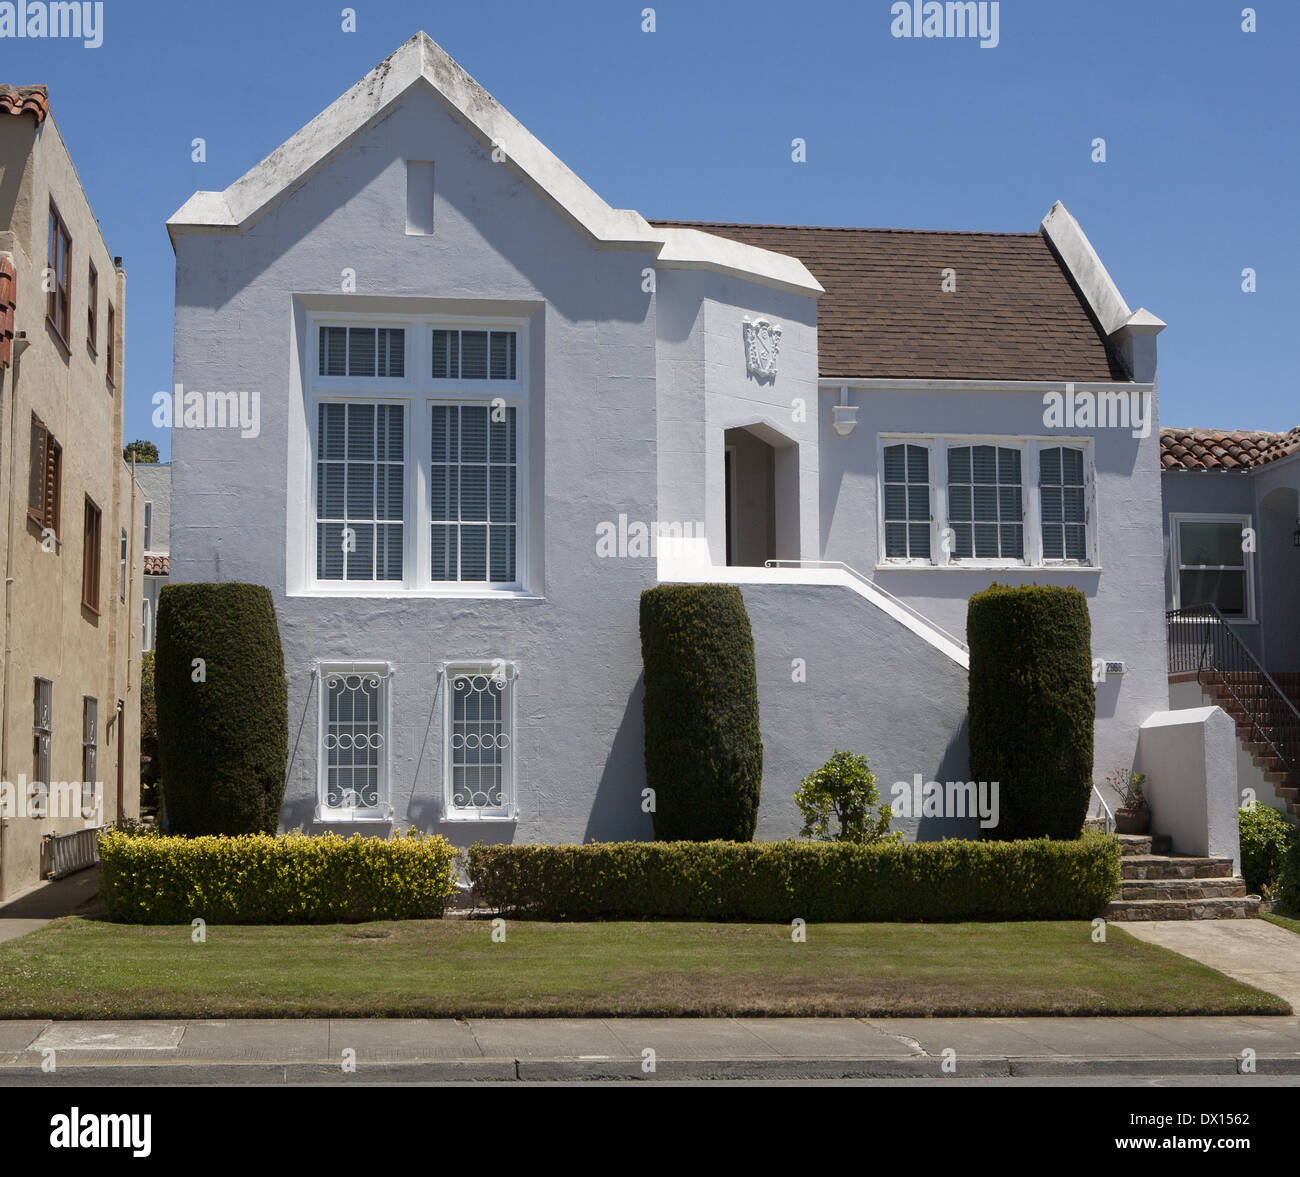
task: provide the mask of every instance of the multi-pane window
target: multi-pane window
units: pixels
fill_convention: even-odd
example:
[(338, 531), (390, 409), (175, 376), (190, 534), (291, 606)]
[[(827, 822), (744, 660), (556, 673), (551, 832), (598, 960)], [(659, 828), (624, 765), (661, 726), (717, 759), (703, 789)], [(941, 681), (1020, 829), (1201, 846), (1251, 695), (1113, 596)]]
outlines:
[(373, 581), (401, 581), (404, 575), (405, 503), (405, 409), (400, 404), (356, 402), (320, 402), (318, 408), (317, 467), (316, 475), (317, 578), (324, 580)]
[(28, 516), (40, 527), (49, 529), (57, 536), (60, 520), (61, 476), (61, 446), (38, 417), (33, 414), (31, 421)]
[(892, 559), (929, 559), (931, 549), (930, 452), (927, 446), (916, 444), (898, 444), (885, 446), (883, 467), (885, 543), (886, 557)]
[(320, 745), (320, 815), (333, 818), (384, 817), (388, 812), (388, 695), (390, 671), (388, 665), (329, 664), (322, 666)]
[(957, 558), (998, 559), (1022, 559), (1024, 552), (1021, 470), (1021, 451), (1017, 448), (984, 444), (949, 446), (947, 453), (948, 492), (948, 522), (954, 534), (953, 556)]
[(483, 380), (516, 380), (517, 332), (507, 330), (475, 330), (435, 329), (432, 335), (432, 376), (437, 379)]
[(34, 706), (33, 780), (45, 785), (49, 785), (52, 732), (52, 682), (38, 676), (35, 680)]
[(1084, 455), (1081, 449), (1070, 447), (1047, 447), (1039, 449), (1039, 484), (1043, 555), (1046, 560), (1085, 560), (1087, 556), (1087, 505)]
[(100, 508), (87, 496), (85, 500), (83, 556), (83, 589), (82, 604), (93, 611), (98, 612), (100, 587), (101, 533), (102, 514)]
[(431, 534), (431, 580), (440, 581), (479, 582), (508, 585), (517, 581), (517, 467), (516, 408), (509, 406), (458, 404), (433, 404), (432, 413), (430, 486)]
[(93, 263), (89, 263), (88, 280), (88, 330), (87, 341), (92, 351), (96, 351), (98, 346), (97, 329), (98, 281), (97, 270)]
[(145, 551), (151, 551), (152, 527), (152, 502), (147, 500), (144, 504), (144, 535), (143, 542)]
[(66, 343), (70, 337), (71, 245), (70, 235), (55, 206), (51, 203), (49, 210), (48, 277), (47, 316), (62, 340)]
[(511, 817), (514, 810), (513, 705), (514, 667), (502, 661), (446, 667), (447, 703), (445, 765), (445, 816)]
[(1189, 608), (1213, 604), (1227, 617), (1249, 619), (1253, 617), (1248, 556), (1243, 549), (1243, 529), (1251, 524), (1248, 516), (1236, 517), (1175, 518), (1178, 607)]
[(351, 327), (322, 326), (319, 331), (319, 353), (318, 376), (368, 378), (372, 377), (401, 378), (405, 373), (405, 330), (401, 328)]
[(121, 602), (125, 602), (128, 576), (128, 533), (123, 529), (120, 534), (120, 556), (119, 597)]

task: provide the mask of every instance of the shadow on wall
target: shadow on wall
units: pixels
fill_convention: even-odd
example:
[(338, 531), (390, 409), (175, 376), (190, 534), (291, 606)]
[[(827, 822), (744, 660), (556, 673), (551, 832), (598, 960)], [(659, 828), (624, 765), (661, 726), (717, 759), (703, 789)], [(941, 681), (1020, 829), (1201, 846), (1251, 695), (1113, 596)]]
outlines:
[(645, 785), (643, 707), (644, 684), (640, 674), (630, 695), (604, 767), (592, 805), (583, 842), (603, 841), (654, 840), (653, 818), (642, 810), (642, 791)]
[[(978, 816), (942, 816), (926, 817), (923, 813), (908, 820), (895, 818), (893, 828), (901, 829), (917, 841), (934, 841), (946, 838), (980, 839), (981, 834)], [(968, 718), (964, 716), (961, 723), (950, 739), (933, 775), (925, 779), (945, 784), (950, 781), (964, 781), (969, 779)], [(882, 799), (891, 800), (893, 795), (886, 789), (882, 789)]]

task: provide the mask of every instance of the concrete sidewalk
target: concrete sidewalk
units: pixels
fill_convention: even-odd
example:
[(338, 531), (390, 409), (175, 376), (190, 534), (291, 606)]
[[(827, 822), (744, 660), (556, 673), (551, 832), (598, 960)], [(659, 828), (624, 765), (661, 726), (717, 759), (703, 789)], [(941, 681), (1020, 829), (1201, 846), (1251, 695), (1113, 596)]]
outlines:
[(1294, 1011), (1300, 1012), (1300, 935), (1261, 919), (1225, 920), (1140, 921), (1126, 922), (1121, 927), (1136, 938), (1174, 951), (1256, 988), (1278, 995), (1288, 1002)]
[(1082, 1076), (1238, 1075), (1300, 1075), (1300, 1017), (1219, 1017), (1206, 1018), (820, 1019), (530, 1019), (400, 1020), (356, 1019), (94, 1022), (0, 1021), (0, 1087), (45, 1085), (389, 1083), (463, 1081), (646, 1079), (797, 1079)]
[(55, 881), (43, 882), (0, 906), (0, 942), (13, 939), (44, 926), (56, 919), (66, 915), (84, 913), (98, 906), (98, 884), (99, 868), (95, 866)]

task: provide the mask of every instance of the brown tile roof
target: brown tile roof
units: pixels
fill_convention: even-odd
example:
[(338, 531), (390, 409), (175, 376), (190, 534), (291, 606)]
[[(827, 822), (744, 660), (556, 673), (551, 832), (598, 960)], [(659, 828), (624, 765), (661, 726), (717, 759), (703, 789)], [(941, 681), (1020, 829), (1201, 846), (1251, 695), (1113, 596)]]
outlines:
[[(878, 377), (1037, 380), (1123, 381), (1129, 378), (1047, 241), (1039, 233), (1013, 234), (726, 224), (655, 220), (654, 225), (696, 229), (799, 258), (826, 289), (817, 309), (820, 374), (824, 377)], [(943, 269), (956, 271), (956, 291), (942, 291)]]
[(144, 559), (144, 575), (165, 576), (169, 575), (169, 555), (153, 555), (145, 554)]
[(1161, 464), (1163, 469), (1210, 470), (1243, 470), (1255, 468), (1300, 451), (1300, 427), (1281, 433), (1262, 431), (1227, 431), (1207, 429), (1188, 429), (1173, 427), (1160, 430)]
[(34, 114), (38, 125), (45, 119), (49, 110), (49, 103), (46, 85), (14, 86), (0, 83), (0, 113), (7, 113), (15, 116), (27, 113)]

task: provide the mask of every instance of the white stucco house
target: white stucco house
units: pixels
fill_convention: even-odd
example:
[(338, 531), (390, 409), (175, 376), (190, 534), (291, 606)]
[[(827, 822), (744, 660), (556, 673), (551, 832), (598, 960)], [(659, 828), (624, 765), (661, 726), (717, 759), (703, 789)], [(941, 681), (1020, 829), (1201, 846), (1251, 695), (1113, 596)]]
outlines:
[[(283, 826), (374, 830), (411, 824), (472, 840), (567, 841), (652, 836), (643, 808), (639, 593), (662, 580), (741, 583), (755, 635), (766, 756), (759, 838), (796, 833), (799, 780), (841, 747), (867, 754), (881, 783), (966, 776), (966, 600), (991, 582), (1077, 585), (1088, 597), (1099, 664), (1096, 778), (1134, 763), (1139, 724), (1167, 703), (1154, 315), (1128, 307), (1072, 215), (1057, 203), (1035, 231), (1012, 235), (662, 222), (606, 205), (422, 32), (224, 192), (196, 192), (167, 223), (176, 254), (175, 379), (187, 399), (172, 432), (171, 580), (245, 580), (273, 590), (290, 682), (290, 763)], [(974, 820), (914, 815), (898, 823), (914, 837), (975, 831)], [(244, 399), (241, 425), (202, 411), (232, 389)]]

